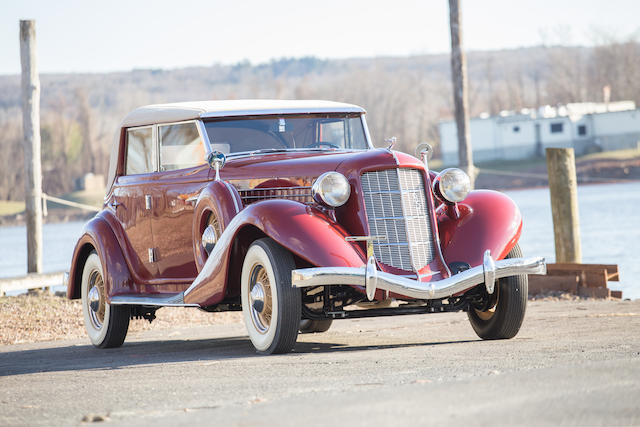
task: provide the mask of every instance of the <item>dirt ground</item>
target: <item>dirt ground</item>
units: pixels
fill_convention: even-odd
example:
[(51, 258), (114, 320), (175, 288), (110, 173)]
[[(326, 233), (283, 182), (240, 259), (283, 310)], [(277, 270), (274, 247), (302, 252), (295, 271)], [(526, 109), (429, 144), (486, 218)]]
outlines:
[[(80, 300), (69, 300), (64, 297), (56, 296), (45, 293), (40, 293), (33, 295), (24, 294), (18, 296), (0, 297), (0, 345), (5, 345), (57, 340), (86, 337)], [(231, 312), (210, 314), (198, 309), (167, 307), (156, 311), (157, 318), (151, 324), (145, 319), (131, 319), (129, 331), (134, 332), (153, 329), (157, 330), (168, 329), (178, 326), (195, 325), (212, 325), (226, 323), (241, 322), (242, 318), (240, 312)]]
[[(0, 297), (0, 345), (7, 345), (87, 337), (84, 328), (80, 300), (69, 300), (65, 297), (52, 295), (45, 292), (14, 296)], [(130, 321), (129, 331), (136, 332), (147, 330), (157, 330), (170, 329), (177, 326), (225, 324), (242, 322), (242, 315), (238, 312), (208, 313), (198, 309), (190, 308), (164, 307), (156, 312), (156, 318), (152, 324), (143, 319), (134, 319)], [(559, 292), (552, 292), (547, 294), (532, 296), (531, 300), (559, 301), (566, 300), (578, 300), (585, 299), (570, 294)]]
[(301, 335), (292, 353), (274, 356), (257, 355), (239, 322), (132, 331), (121, 348), (101, 350), (91, 346), (86, 338), (0, 346), (0, 425), (85, 425), (90, 421), (102, 421), (109, 425), (164, 426), (224, 425), (305, 426), (336, 424), (353, 426), (404, 425), (483, 425), (502, 426), (525, 425), (640, 425), (640, 301), (530, 301), (522, 329), (513, 340), (479, 341), (463, 312), (336, 321), (326, 333)]

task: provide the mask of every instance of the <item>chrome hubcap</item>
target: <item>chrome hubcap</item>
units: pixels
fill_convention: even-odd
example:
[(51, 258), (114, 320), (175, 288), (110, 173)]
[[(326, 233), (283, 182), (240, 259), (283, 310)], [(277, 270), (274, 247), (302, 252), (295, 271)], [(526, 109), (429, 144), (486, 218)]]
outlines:
[(216, 231), (214, 225), (210, 224), (205, 229), (202, 235), (201, 242), (202, 240), (202, 246), (209, 256), (210, 255), (215, 245), (217, 240)]
[(250, 302), (253, 309), (258, 313), (262, 313), (264, 309), (264, 288), (261, 282), (257, 282), (253, 287), (250, 294)]
[(100, 300), (100, 296), (98, 288), (94, 285), (90, 290), (88, 294), (89, 306), (91, 310), (95, 313), (99, 312)]
[(91, 271), (89, 278), (89, 282), (87, 285), (89, 289), (87, 296), (87, 301), (89, 317), (92, 325), (95, 329), (101, 329), (105, 320), (106, 306), (104, 284), (103, 279), (99, 271)]
[(271, 287), (268, 275), (265, 269), (262, 265), (255, 265), (252, 270), (250, 277), (249, 288), (249, 303), (252, 322), (258, 332), (264, 335), (269, 329), (272, 316), (272, 302)]

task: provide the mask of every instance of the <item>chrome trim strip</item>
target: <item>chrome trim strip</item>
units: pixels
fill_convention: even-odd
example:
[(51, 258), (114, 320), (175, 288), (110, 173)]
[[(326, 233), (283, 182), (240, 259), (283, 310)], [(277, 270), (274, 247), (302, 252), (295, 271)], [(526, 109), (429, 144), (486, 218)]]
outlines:
[(236, 213), (240, 212), (240, 208), (237, 201), (235, 197), (234, 198), (233, 190), (232, 186), (226, 181), (222, 181), (225, 185), (230, 193), (231, 197), (233, 200)]
[(133, 305), (156, 306), (185, 307), (199, 307), (199, 304), (190, 304), (184, 303), (184, 296), (182, 292), (177, 294), (172, 294), (169, 296), (148, 296), (126, 295), (119, 295), (111, 298), (111, 305)]
[(244, 189), (240, 191), (261, 191), (282, 190), (292, 190), (303, 189), (310, 190), (312, 186), (293, 186), (289, 187), (272, 187), (258, 188)]
[(204, 143), (205, 147), (205, 162), (207, 161), (208, 155), (212, 153), (211, 145), (206, 129), (202, 120), (196, 120), (198, 131)]
[(293, 152), (301, 152), (303, 153), (308, 152), (331, 153), (341, 153), (360, 152), (369, 151), (369, 148), (365, 149), (338, 149), (316, 148), (290, 148), (277, 151), (269, 151), (261, 152), (256, 150), (250, 151), (239, 152), (229, 153), (227, 156), (228, 159), (244, 158), (247, 157), (268, 155), (288, 153)]
[(345, 237), (345, 241), (349, 242), (364, 241), (375, 241), (380, 240), (385, 241), (387, 240), (386, 236), (382, 235), (378, 235), (374, 236), (347, 236)]
[[(275, 195), (261, 195), (249, 196), (241, 195), (242, 200), (243, 199), (271, 199), (292, 198), (300, 198), (307, 197), (311, 198), (313, 194), (309, 193), (302, 193), (300, 194)], [(254, 191), (252, 190), (241, 190), (244, 191)]]
[(365, 115), (364, 113), (360, 115), (361, 119), (361, 120), (365, 135), (366, 140), (368, 145), (370, 149), (374, 149), (375, 148), (371, 140), (371, 137), (369, 131)]
[[(545, 259), (541, 257), (532, 257), (528, 258), (516, 258), (494, 261), (494, 269), (485, 270), (484, 266), (477, 266), (461, 272), (446, 279), (432, 282), (422, 282), (404, 277), (376, 270), (370, 259), (364, 267), (324, 267), (292, 270), (292, 286), (296, 288), (339, 285), (352, 285), (365, 287), (368, 296), (374, 295), (376, 289), (382, 289), (412, 298), (425, 299), (442, 299), (467, 290), (485, 281), (485, 274), (491, 275), (495, 274), (494, 279), (524, 274), (546, 274), (546, 266)], [(491, 259), (490, 254), (485, 253), (485, 260)]]
[(249, 116), (270, 115), (274, 116), (296, 114), (313, 114), (334, 113), (338, 114), (345, 113), (357, 113), (364, 114), (365, 110), (359, 107), (345, 107), (341, 108), (331, 107), (315, 107), (311, 108), (289, 108), (269, 109), (241, 110), (219, 111), (200, 113), (199, 117), (203, 119), (208, 118), (230, 117), (245, 116)]

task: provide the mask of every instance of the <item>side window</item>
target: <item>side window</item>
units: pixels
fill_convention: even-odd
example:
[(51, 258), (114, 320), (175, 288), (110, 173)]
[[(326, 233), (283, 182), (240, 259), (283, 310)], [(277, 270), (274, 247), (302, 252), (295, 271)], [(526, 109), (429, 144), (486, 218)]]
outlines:
[(197, 166), (205, 163), (205, 153), (204, 146), (201, 140), (195, 122), (170, 125), (159, 125), (158, 130), (160, 146), (160, 153), (161, 171), (167, 171)]
[(140, 174), (152, 172), (156, 171), (156, 166), (152, 135), (152, 126), (147, 127), (127, 129), (127, 136), (126, 166), (125, 171), (126, 175)]

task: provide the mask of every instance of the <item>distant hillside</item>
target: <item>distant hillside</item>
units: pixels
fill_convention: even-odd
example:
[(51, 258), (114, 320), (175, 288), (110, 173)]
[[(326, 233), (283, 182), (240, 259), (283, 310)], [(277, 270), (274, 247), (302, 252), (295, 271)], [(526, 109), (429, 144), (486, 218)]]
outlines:
[[(368, 110), (368, 121), (374, 141), (380, 144), (385, 137), (397, 136), (399, 149), (411, 152), (417, 143), (427, 141), (438, 145), (437, 121), (453, 116), (448, 54), (392, 57), (326, 60), (311, 57), (294, 59), (286, 58), (255, 65), (245, 62), (227, 66), (219, 65), (166, 70), (150, 69), (100, 74), (42, 74), (42, 126), (45, 191), (56, 194), (72, 191), (74, 179), (87, 172), (105, 173), (112, 137), (121, 118), (132, 109), (143, 104), (208, 99), (256, 98), (327, 99), (359, 104)], [(602, 86), (611, 85), (611, 100), (630, 99), (640, 102), (640, 53), (639, 45), (634, 40), (589, 48), (573, 47), (539, 47), (510, 50), (472, 52), (468, 53), (469, 97), (472, 116), (484, 112), (494, 113), (539, 105), (602, 99)], [(22, 195), (22, 162), (19, 76), (0, 76), (0, 199), (20, 199)]]

